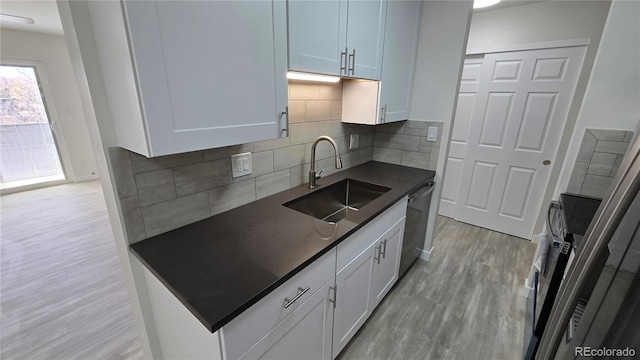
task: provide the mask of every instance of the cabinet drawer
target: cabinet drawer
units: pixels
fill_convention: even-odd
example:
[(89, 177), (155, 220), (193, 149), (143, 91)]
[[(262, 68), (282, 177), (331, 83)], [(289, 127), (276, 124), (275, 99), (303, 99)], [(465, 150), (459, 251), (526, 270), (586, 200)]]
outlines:
[(406, 215), (407, 197), (405, 197), (371, 221), (337, 246), (337, 265), (336, 269), (338, 272), (346, 266), (354, 259), (376, 241), (400, 220)]
[[(265, 297), (259, 301), (228, 324), (222, 329), (227, 359), (236, 359), (243, 355), (250, 347), (257, 343), (260, 339), (309, 298), (329, 280), (335, 276), (335, 269), (336, 249), (334, 248)], [(300, 297), (284, 309), (285, 298), (294, 299), (299, 292), (299, 288), (307, 289)]]

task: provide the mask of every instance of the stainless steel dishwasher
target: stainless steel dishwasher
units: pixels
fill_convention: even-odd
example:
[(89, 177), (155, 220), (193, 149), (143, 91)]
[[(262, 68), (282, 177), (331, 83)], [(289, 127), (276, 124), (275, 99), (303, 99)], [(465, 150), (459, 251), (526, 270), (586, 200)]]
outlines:
[(426, 233), (427, 223), (429, 215), (429, 210), (434, 183), (432, 179), (425, 185), (409, 195), (404, 234), (399, 273), (401, 277), (420, 255), (423, 250)]

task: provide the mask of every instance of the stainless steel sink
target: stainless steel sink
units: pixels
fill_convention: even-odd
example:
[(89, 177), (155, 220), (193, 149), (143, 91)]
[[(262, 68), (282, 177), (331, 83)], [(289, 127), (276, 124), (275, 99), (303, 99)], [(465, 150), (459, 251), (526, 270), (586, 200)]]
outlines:
[(334, 223), (345, 218), (350, 212), (357, 211), (370, 202), (390, 190), (390, 188), (351, 179), (346, 179), (284, 204), (284, 206), (324, 221)]

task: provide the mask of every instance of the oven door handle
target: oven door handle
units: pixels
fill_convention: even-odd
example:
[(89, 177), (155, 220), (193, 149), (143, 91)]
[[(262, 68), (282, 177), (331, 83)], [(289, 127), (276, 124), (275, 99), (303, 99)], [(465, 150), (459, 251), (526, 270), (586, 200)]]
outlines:
[(547, 226), (549, 231), (552, 236), (552, 240), (554, 240), (558, 238), (559, 234), (554, 233), (553, 228), (551, 223), (552, 209), (557, 209), (557, 211), (561, 211), (561, 206), (559, 202), (557, 201), (552, 201), (549, 206), (548, 210), (547, 219)]

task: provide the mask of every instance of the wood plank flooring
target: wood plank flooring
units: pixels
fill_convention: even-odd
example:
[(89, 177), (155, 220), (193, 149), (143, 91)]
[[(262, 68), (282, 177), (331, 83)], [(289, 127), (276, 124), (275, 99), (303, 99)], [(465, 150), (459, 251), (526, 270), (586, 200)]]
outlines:
[(469, 225), (439, 216), (434, 243), (435, 249), (429, 264), (419, 260), (396, 285), (339, 357), (339, 360), (370, 359), (522, 359), (526, 301), (522, 294), (522, 288), (537, 247), (529, 241)]
[(101, 188), (98, 181), (63, 185), (2, 196), (0, 200), (0, 307), (0, 359), (141, 359), (142, 355), (116, 250)]

